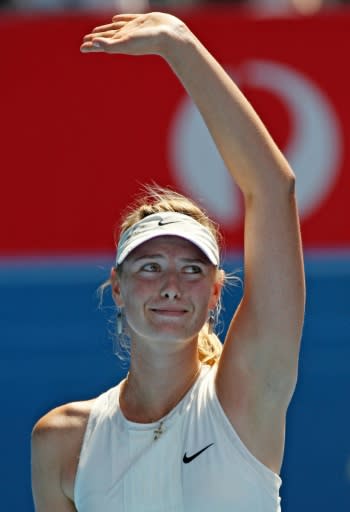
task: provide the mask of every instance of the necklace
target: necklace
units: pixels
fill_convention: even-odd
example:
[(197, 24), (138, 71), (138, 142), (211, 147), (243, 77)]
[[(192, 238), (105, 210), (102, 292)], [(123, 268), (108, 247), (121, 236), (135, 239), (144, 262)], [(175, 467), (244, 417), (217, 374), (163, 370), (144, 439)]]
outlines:
[(188, 391), (192, 386), (196, 380), (201, 370), (202, 366), (200, 363), (199, 366), (193, 377), (191, 377), (191, 379), (185, 388), (185, 390), (179, 399), (176, 400), (171, 407), (169, 412), (159, 423), (158, 427), (154, 430), (154, 435), (152, 440), (157, 441), (164, 432), (165, 430), (164, 425), (176, 404), (180, 402), (184, 397)]
[[(191, 378), (186, 386), (184, 391), (180, 397), (175, 400), (172, 404), (168, 414), (159, 421), (158, 425), (153, 432), (153, 440), (156, 442), (165, 431), (165, 424), (175, 405), (181, 401), (192, 386), (196, 380), (201, 370), (202, 366), (200, 363), (199, 366), (195, 373)], [(126, 384), (128, 383), (129, 371), (126, 378)], [(150, 423), (155, 423), (152, 419)]]

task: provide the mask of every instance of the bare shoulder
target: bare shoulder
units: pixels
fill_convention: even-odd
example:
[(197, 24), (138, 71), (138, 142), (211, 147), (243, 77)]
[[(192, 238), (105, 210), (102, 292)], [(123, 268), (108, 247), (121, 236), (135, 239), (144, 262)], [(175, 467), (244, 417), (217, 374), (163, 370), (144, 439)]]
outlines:
[(58, 407), (50, 411), (41, 418), (35, 425), (32, 432), (32, 439), (33, 449), (40, 451), (44, 449), (46, 454), (49, 455), (57, 451), (63, 455), (66, 449), (70, 451), (76, 444), (79, 449), (84, 434), (91, 409), (94, 399), (87, 401), (69, 403)]
[(68, 403), (53, 409), (38, 420), (33, 429), (33, 439), (49, 440), (47, 439), (64, 436), (67, 432), (71, 433), (85, 427), (93, 404), (94, 400)]
[(46, 506), (52, 509), (57, 504), (63, 511), (74, 510), (73, 501), (74, 482), (81, 448), (89, 416), (94, 400), (75, 402), (60, 406), (50, 411), (41, 418), (35, 425), (32, 432), (32, 475), (34, 499), (38, 510), (44, 510)]

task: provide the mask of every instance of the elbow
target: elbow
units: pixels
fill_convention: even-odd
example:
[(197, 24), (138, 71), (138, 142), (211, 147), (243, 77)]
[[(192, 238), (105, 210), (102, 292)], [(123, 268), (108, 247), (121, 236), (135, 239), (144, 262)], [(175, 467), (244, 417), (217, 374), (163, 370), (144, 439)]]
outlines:
[(289, 164), (285, 160), (283, 164), (277, 167), (277, 173), (274, 174), (274, 179), (272, 182), (272, 187), (275, 180), (276, 185), (280, 190), (282, 194), (286, 194), (290, 196), (294, 196), (296, 191), (296, 178), (295, 174)]
[(287, 192), (290, 196), (294, 196), (296, 192), (296, 177), (292, 170), (290, 170), (286, 178), (286, 182)]
[(248, 191), (243, 193), (246, 206), (257, 200), (260, 201), (261, 199), (275, 203), (279, 198), (283, 201), (289, 200), (294, 202), (296, 194), (296, 178), (293, 172), (289, 168), (285, 173), (280, 173), (272, 179), (258, 183), (257, 186), (251, 187)]
[(295, 198), (296, 192), (296, 176), (290, 168), (287, 168), (287, 170), (279, 175), (274, 184), (273, 181), (270, 185), (270, 191), (273, 191), (274, 197), (288, 198), (292, 199)]

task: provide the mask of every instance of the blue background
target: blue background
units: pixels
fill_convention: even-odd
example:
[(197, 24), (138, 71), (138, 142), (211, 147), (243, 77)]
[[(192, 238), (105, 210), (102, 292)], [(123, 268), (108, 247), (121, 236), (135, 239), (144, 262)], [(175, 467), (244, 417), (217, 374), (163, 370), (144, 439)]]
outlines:
[[(0, 267), (0, 335), (1, 349), (0, 373), (2, 396), (0, 432), (2, 441), (0, 474), (2, 510), (33, 511), (30, 484), (30, 432), (35, 421), (50, 408), (69, 401), (91, 398), (117, 382), (126, 372), (112, 352), (112, 340), (107, 332), (113, 329), (113, 310), (107, 293), (102, 311), (98, 308), (97, 287), (108, 277), (111, 258), (102, 257), (81, 258), (1, 262)], [(343, 512), (350, 510), (350, 323), (349, 293), (350, 289), (350, 254), (330, 252), (326, 253), (307, 253), (306, 258), (307, 286), (307, 302), (298, 385), (288, 413), (285, 459), (282, 472), (283, 485), (281, 491), (283, 512)], [(241, 297), (241, 287), (230, 287), (225, 294), (224, 325)], [(234, 254), (227, 262), (226, 269), (233, 270), (243, 267), (240, 257)]]

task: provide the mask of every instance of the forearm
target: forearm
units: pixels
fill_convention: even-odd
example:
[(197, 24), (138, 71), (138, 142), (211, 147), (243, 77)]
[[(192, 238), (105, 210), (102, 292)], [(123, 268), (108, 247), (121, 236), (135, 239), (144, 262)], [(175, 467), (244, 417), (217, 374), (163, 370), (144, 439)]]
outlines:
[(162, 56), (169, 64), (195, 102), (219, 150), (226, 165), (246, 198), (257, 197), (276, 198), (279, 190), (289, 190), (294, 176), (286, 161), (252, 107), (224, 70), (182, 21), (175, 17), (164, 13), (151, 13), (143, 15), (116, 15), (110, 24), (95, 28), (92, 33), (85, 36), (82, 51), (89, 52), (123, 53), (133, 55), (157, 54)]
[(194, 35), (184, 25), (180, 30), (180, 36), (168, 35), (163, 45), (164, 49), (162, 54), (178, 77), (197, 106), (211, 134), (228, 169), (246, 197), (256, 193), (269, 193), (273, 194), (278, 187), (290, 184), (294, 176), (286, 161), (253, 108), (225, 71)]

